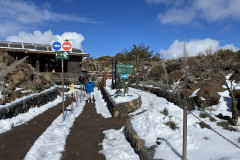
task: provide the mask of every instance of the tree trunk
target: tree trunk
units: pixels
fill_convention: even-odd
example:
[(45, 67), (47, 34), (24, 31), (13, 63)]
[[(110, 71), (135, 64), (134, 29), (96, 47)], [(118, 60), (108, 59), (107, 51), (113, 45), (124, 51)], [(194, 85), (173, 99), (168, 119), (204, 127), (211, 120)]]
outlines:
[(237, 107), (237, 101), (233, 100), (235, 101), (232, 101), (232, 117), (230, 121), (229, 120), (229, 124), (234, 125), (236, 125), (238, 122), (238, 115), (239, 117)]
[(237, 104), (237, 109), (240, 110), (240, 99), (239, 97)]

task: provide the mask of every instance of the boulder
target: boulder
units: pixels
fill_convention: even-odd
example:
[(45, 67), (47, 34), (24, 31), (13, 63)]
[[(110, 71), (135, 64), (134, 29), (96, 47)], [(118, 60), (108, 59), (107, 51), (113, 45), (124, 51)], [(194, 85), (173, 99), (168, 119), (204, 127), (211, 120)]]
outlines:
[(168, 74), (169, 78), (170, 78), (174, 81), (176, 82), (177, 81), (183, 77), (184, 73), (184, 71), (182, 70), (176, 70)]
[(10, 83), (7, 88), (9, 90), (15, 90), (15, 85), (12, 83)]
[(196, 79), (195, 75), (189, 75), (187, 79), (188, 83), (194, 83), (195, 81), (195, 77)]
[(25, 73), (23, 71), (19, 70), (16, 74), (10, 75), (9, 80), (10, 78), (10, 83), (11, 81), (13, 85), (16, 85), (24, 81), (25, 79)]
[(194, 99), (196, 102), (198, 106), (202, 107), (206, 107), (217, 104), (219, 103), (220, 95), (216, 92), (223, 92), (225, 89), (221, 86), (223, 86), (222, 83), (219, 82), (222, 82), (215, 79), (208, 79), (206, 80), (202, 80), (198, 82), (200, 83), (193, 83), (187, 84), (188, 94), (189, 95), (191, 95), (195, 90), (200, 88), (196, 95), (197, 95)]
[(198, 91), (196, 95), (198, 96), (194, 97), (195, 101), (197, 102), (198, 106), (202, 107), (206, 107), (218, 104), (219, 103), (220, 95), (215, 91), (210, 89), (209, 87), (205, 86), (203, 87)]

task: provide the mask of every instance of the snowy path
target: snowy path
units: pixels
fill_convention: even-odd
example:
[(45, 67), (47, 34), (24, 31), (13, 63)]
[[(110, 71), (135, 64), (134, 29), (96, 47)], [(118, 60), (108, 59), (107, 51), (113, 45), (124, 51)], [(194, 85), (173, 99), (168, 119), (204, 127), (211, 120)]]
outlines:
[[(73, 105), (74, 109), (74, 113), (68, 112), (64, 123), (62, 123), (62, 116), (61, 112), (56, 112), (61, 110), (61, 103), (57, 105), (60, 107), (53, 107), (62, 100), (60, 96), (56, 100), (45, 105), (40, 107), (31, 108), (27, 113), (21, 114), (13, 118), (0, 121), (1, 127), (0, 129), (2, 134), (0, 134), (1, 147), (0, 148), (0, 159), (4, 159), (4, 157), (15, 159), (33, 159), (54, 159), (61, 159), (63, 153), (67, 153), (65, 149), (66, 145), (66, 141), (69, 136), (74, 130), (72, 126), (81, 113), (85, 105), (85, 101), (83, 100), (79, 103), (80, 99), (78, 99), (78, 108), (74, 102)], [(101, 120), (102, 124), (106, 123), (106, 127), (100, 127), (99, 134), (102, 138), (98, 139), (101, 140), (95, 145), (99, 148), (94, 151), (99, 155), (101, 148), (101, 142), (103, 147), (101, 154), (104, 154), (107, 160), (112, 160), (116, 159), (121, 160), (125, 160), (126, 157), (138, 157), (133, 150), (125, 138), (122, 130), (116, 130), (116, 126), (119, 129), (125, 124), (125, 120), (115, 119), (111, 118), (111, 115), (106, 106), (106, 104), (102, 98), (100, 91), (95, 90), (96, 109), (98, 114), (101, 114), (103, 119)], [(52, 113), (56, 115), (47, 116), (51, 119), (47, 120), (44, 116), (48, 113)], [(110, 143), (105, 143), (110, 141), (116, 145), (112, 146), (108, 144)], [(104, 132), (106, 134), (106, 138), (103, 142)], [(114, 152), (121, 152), (125, 154), (118, 154)], [(10, 154), (14, 151), (17, 154)], [(92, 123), (93, 126), (97, 123)], [(113, 141), (118, 138), (118, 141)], [(10, 130), (14, 127), (14, 130)], [(75, 142), (75, 138), (73, 137), (73, 138)], [(21, 147), (21, 150), (18, 148)], [(78, 91), (77, 89), (74, 91)], [(53, 117), (57, 117), (56, 119)], [(21, 133), (20, 135), (18, 131)], [(90, 133), (86, 133), (89, 135)]]
[[(126, 121), (126, 117), (122, 118), (114, 118), (110, 117), (110, 114), (102, 98), (100, 91), (95, 90), (94, 94), (96, 100), (95, 105), (87, 103), (84, 108), (82, 113), (75, 121), (74, 125), (71, 129), (70, 135), (67, 138), (67, 142), (65, 147), (65, 151), (63, 153), (63, 159), (106, 159), (98, 153), (104, 154), (107, 160), (126, 160), (126, 156), (128, 158), (134, 157), (136, 158), (131, 160), (139, 160), (138, 156), (133, 150), (130, 145), (125, 138), (121, 128), (125, 125)], [(101, 142), (103, 149), (100, 153), (99, 151), (101, 149)], [(101, 115), (97, 114), (96, 111), (97, 110)], [(109, 118), (103, 118), (107, 116)], [(103, 137), (105, 132), (105, 138)]]
[[(38, 137), (42, 135), (42, 134), (51, 124), (60, 114), (61, 116), (61, 102), (53, 107), (50, 108), (42, 114), (41, 114), (37, 116), (25, 123), (16, 127), (15, 127), (7, 132), (0, 134), (0, 140), (1, 144), (0, 151), (0, 159), (6, 159), (7, 156), (9, 160), (10, 159), (23, 159)], [(70, 105), (72, 101), (68, 98), (66, 98), (65, 105)], [(24, 117), (22, 117), (23, 119), (24, 121)]]
[(0, 126), (1, 126), (0, 130), (0, 134), (10, 130), (14, 127), (21, 125), (27, 122), (37, 116), (41, 114), (50, 108), (53, 108), (51, 107), (55, 106), (62, 101), (62, 98), (60, 96), (56, 96), (58, 97), (53, 101), (46, 104), (40, 107), (38, 107), (30, 108), (28, 112), (21, 114), (18, 115), (14, 117), (8, 119), (4, 119), (0, 120)]
[[(73, 106), (74, 110), (72, 114), (70, 111), (66, 112), (65, 110), (66, 117), (65, 115), (65, 119), (64, 123), (63, 120), (62, 115), (59, 115), (41, 136), (36, 140), (34, 144), (29, 151), (24, 159), (27, 160), (44, 159), (59, 160), (61, 157), (61, 152), (65, 150), (64, 149), (66, 138), (67, 137), (74, 122), (76, 117), (78, 117), (81, 113), (85, 104), (85, 102), (80, 103), (77, 105), (74, 101)], [(67, 109), (70, 109), (70, 106), (68, 106)]]

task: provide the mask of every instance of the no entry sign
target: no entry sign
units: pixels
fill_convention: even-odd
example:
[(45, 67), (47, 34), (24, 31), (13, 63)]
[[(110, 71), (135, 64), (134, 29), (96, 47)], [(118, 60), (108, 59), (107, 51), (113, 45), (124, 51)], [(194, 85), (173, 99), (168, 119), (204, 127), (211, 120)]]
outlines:
[(62, 46), (63, 50), (67, 51), (71, 51), (72, 50), (72, 46), (70, 42), (67, 41), (63, 43)]

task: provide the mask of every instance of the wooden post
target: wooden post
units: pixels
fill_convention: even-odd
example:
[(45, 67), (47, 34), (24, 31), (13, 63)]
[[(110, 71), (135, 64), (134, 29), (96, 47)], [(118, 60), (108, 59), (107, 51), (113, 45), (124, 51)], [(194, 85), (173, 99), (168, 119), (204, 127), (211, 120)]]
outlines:
[(79, 96), (79, 92), (77, 90), (75, 95), (76, 101), (76, 107), (78, 107), (78, 101), (79, 97), (77, 96)]
[(73, 94), (71, 94), (71, 113), (73, 113)]
[(187, 108), (185, 105), (184, 107), (183, 110), (184, 108), (183, 115), (183, 147), (182, 156), (182, 160), (186, 160), (187, 150)]
[[(187, 154), (187, 109), (188, 111), (187, 105), (186, 107), (184, 103), (183, 110), (183, 143), (182, 156), (182, 160), (186, 160)], [(186, 98), (187, 94), (186, 90), (187, 78), (188, 73), (187, 66), (187, 57), (186, 44), (186, 40), (184, 37), (184, 71), (185, 77), (184, 79), (185, 89), (184, 102), (186, 102)]]
[(5, 81), (3, 83), (3, 93), (4, 91), (3, 102), (5, 106), (6, 103), (6, 91), (5, 93), (6, 88)]
[(98, 82), (98, 90), (102, 89), (101, 88), (101, 82)]

